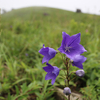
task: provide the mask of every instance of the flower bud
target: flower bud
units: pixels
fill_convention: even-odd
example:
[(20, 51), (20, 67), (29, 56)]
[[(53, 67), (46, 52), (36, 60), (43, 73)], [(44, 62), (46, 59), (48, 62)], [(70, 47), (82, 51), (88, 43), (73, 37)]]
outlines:
[(65, 84), (67, 84), (67, 79), (64, 80)]
[(77, 76), (82, 77), (83, 77), (85, 73), (84, 70), (77, 70), (76, 73)]
[(26, 53), (25, 56), (28, 56), (28, 53)]
[(65, 87), (63, 91), (64, 94), (67, 95), (71, 94), (71, 91), (69, 87)]

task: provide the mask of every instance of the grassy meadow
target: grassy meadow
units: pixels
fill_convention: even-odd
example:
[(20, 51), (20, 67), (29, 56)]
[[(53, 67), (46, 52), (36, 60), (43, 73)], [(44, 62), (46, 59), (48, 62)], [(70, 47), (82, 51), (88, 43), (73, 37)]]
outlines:
[[(55, 49), (56, 50), (60, 47), (62, 39), (62, 32), (64, 31), (70, 35), (75, 35), (73, 34), (81, 33), (81, 43), (85, 48), (88, 51), (82, 54), (87, 58), (87, 59), (83, 66), (85, 73), (85, 77), (81, 78), (76, 77), (74, 80), (70, 81), (70, 85), (71, 89), (75, 92), (82, 93), (85, 100), (100, 100), (100, 17), (99, 15), (95, 15), (79, 13), (63, 10), (51, 8), (43, 7), (27, 7), (29, 8), (24, 8), (10, 11), (1, 15), (0, 32), (0, 100), (56, 100), (54, 87), (57, 86), (63, 89), (65, 84), (63, 79), (59, 76), (64, 76), (64, 72), (62, 70), (60, 73), (56, 80), (56, 81), (52, 87), (51, 82), (52, 81), (46, 81), (45, 78), (46, 72), (41, 68), (45, 66), (45, 64), (42, 64), (42, 60), (43, 56), (39, 54), (39, 51), (44, 43), (46, 47), (50, 47)], [(51, 61), (50, 59), (50, 64), (57, 66), (59, 68), (63, 68), (63, 62), (61, 56), (62, 55), (57, 54)], [(77, 70), (78, 68), (71, 66), (71, 71)], [(74, 75), (72, 75), (73, 79)]]

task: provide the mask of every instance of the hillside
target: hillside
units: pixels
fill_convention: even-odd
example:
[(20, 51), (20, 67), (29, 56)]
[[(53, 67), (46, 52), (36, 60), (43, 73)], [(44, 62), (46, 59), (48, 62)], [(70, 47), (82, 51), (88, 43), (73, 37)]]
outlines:
[[(43, 7), (27, 7), (29, 8), (24, 8), (13, 10), (4, 14), (1, 15), (1, 23), (0, 30), (1, 28), (0, 37), (0, 63), (1, 67), (0, 72), (2, 77), (1, 80), (2, 88), (0, 92), (2, 92), (2, 97), (6, 97), (11, 95), (16, 96), (15, 93), (19, 93), (17, 88), (21, 89), (25, 86), (26, 90), (29, 84), (31, 84), (31, 86), (37, 87), (37, 91), (34, 90), (33, 92), (37, 94), (37, 97), (41, 96), (40, 94), (43, 93), (42, 98), (38, 100), (44, 100), (48, 98), (52, 95), (45, 94), (49, 92), (53, 89), (53, 87), (49, 82), (44, 80), (45, 78), (45, 73), (42, 68), (44, 66), (41, 62), (43, 56), (39, 54), (39, 51), (44, 43), (46, 47), (50, 47), (56, 49), (57, 51), (58, 47), (60, 47), (62, 39), (62, 32), (64, 31), (70, 35), (72, 35), (76, 34), (80, 32), (81, 34), (81, 43), (85, 48), (88, 51), (82, 54), (83, 55), (88, 58), (87, 59), (85, 63), (83, 65), (85, 73), (86, 73), (84, 78), (80, 79), (81, 78), (76, 78), (76, 79), (70, 82), (70, 86), (74, 89), (79, 92), (79, 89), (87, 98), (87, 100), (90, 98), (94, 98), (93, 100), (97, 100), (95, 98), (99, 98), (100, 90), (99, 92), (98, 87), (100, 87), (100, 80), (99, 82), (100, 76), (100, 64), (100, 16), (88, 14), (80, 13), (73, 12), (59, 9)], [(58, 55), (54, 58), (54, 59), (49, 61), (54, 65), (58, 66), (63, 69), (63, 64), (62, 57)], [(59, 77), (58, 76), (55, 86), (63, 87), (65, 83), (63, 79)], [(72, 66), (71, 71), (79, 70), (78, 69), (78, 68)], [(60, 72), (61, 75), (64, 75), (64, 72)], [(48, 90), (47, 85), (51, 86)], [(46, 91), (41, 88), (45, 87)], [(15, 87), (16, 89), (17, 92), (15, 92)], [(21, 95), (16, 94), (20, 97)], [(11, 94), (8, 94), (8, 90), (9, 92)], [(81, 90), (81, 88), (85, 88), (83, 89)], [(72, 79), (74, 76), (73, 74)], [(89, 92), (86, 91), (89, 90)]]

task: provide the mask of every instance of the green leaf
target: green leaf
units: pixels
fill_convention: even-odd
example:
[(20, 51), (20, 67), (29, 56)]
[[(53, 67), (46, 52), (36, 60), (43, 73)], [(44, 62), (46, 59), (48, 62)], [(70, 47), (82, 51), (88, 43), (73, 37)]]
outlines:
[(27, 91), (27, 86), (26, 82), (21, 85), (22, 93), (28, 92)]
[(16, 93), (16, 95), (19, 95), (20, 93), (18, 86), (15, 85)]
[(4, 97), (0, 97), (0, 100), (5, 100), (5, 98)]

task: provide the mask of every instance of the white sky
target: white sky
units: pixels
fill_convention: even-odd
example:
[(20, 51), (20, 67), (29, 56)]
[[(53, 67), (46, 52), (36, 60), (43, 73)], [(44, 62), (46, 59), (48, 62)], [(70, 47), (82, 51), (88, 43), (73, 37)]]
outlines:
[(43, 6), (50, 7), (59, 8), (72, 11), (76, 11), (77, 7), (78, 8), (82, 10), (82, 12), (86, 13), (99, 14), (100, 16), (100, 0), (0, 0), (0, 8), (2, 9), (6, 9), (4, 10), (9, 11), (13, 8), (16, 9), (25, 7), (36, 6)]

